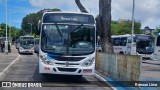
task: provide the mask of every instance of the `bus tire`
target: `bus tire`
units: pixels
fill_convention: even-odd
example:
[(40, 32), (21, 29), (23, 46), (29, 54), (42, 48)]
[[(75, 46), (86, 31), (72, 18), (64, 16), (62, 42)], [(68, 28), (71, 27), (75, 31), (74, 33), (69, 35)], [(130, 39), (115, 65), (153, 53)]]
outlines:
[(124, 54), (124, 52), (119, 52), (119, 54)]

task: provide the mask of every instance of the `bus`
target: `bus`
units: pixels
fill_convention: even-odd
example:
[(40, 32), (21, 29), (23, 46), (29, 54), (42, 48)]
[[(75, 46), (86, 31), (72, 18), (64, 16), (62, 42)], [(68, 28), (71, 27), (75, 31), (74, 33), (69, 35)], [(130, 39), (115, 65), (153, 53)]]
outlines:
[(156, 60), (160, 60), (160, 33), (156, 35), (155, 39), (155, 43), (154, 46), (155, 44), (154, 51), (154, 59)]
[(39, 38), (35, 38), (34, 41), (34, 52), (38, 54), (39, 52)]
[(19, 41), (19, 39), (16, 39), (14, 43), (14, 44), (16, 48), (17, 49), (18, 49)]
[(39, 73), (43, 75), (48, 74), (56, 74), (75, 75), (79, 76), (88, 75), (93, 75), (94, 73), (95, 67), (95, 63), (96, 37), (95, 21), (93, 15), (88, 14), (84, 13), (79, 13), (49, 12), (45, 12), (42, 17), (41, 23), (41, 27), (39, 52)]
[(23, 53), (29, 53), (33, 54), (34, 50), (34, 37), (32, 36), (27, 35), (25, 36), (20, 36), (19, 40), (18, 51), (20, 54)]
[(151, 58), (152, 60), (153, 56), (154, 48), (153, 49), (154, 44), (154, 40), (153, 36), (150, 35), (138, 34), (133, 35), (133, 44), (132, 41), (132, 36), (128, 34), (126, 35), (116, 35), (112, 36), (113, 47), (114, 49), (114, 53), (123, 54), (131, 54), (131, 46), (132, 48), (132, 54), (135, 55), (140, 55), (143, 57), (141, 58), (149, 59)]

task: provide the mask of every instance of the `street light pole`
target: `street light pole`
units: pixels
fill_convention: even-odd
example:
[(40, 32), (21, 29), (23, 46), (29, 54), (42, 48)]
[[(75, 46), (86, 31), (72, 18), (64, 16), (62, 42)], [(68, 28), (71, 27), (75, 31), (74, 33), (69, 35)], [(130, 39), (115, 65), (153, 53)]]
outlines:
[[(9, 34), (10, 44), (11, 47), (11, 39), (12, 41), (11, 36), (11, 23), (10, 24), (9, 30)], [(10, 12), (12, 13), (8, 13), (11, 15), (15, 13), (16, 12)], [(10, 23), (11, 22), (11, 18), (12, 17), (8, 17), (10, 18)]]
[(8, 45), (7, 34), (7, 30), (8, 32), (7, 27), (7, 18), (8, 20), (7, 16), (8, 18), (7, 12), (8, 14), (7, 9), (8, 9), (7, 6), (8, 8), (7, 3), (8, 5), (7, 0), (6, 1), (6, 34), (5, 47), (5, 53), (8, 54)]
[(131, 45), (132, 43), (131, 48), (131, 55), (133, 55), (133, 48), (134, 36), (133, 37), (134, 33), (134, 12), (135, 4), (135, 0), (133, 0), (133, 4), (132, 13), (132, 32), (131, 39), (132, 37), (132, 41)]
[(31, 24), (31, 36), (32, 34), (32, 22)]

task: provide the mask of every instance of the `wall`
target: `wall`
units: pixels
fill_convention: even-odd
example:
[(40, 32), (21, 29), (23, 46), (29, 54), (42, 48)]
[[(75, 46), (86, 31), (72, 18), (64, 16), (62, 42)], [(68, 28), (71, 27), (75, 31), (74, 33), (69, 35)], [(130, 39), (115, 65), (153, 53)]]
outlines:
[(116, 80), (123, 81), (139, 81), (140, 74), (140, 70), (141, 58), (142, 57), (134, 55), (118, 54), (109, 54), (105, 53), (97, 52), (96, 57), (96, 69), (104, 73), (109, 75)]

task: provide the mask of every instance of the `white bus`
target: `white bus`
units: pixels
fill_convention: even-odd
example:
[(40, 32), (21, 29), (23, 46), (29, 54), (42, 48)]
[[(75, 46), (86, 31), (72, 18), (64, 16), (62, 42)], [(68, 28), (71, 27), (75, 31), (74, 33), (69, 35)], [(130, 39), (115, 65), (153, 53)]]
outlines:
[(95, 66), (95, 59), (96, 39), (95, 41), (96, 34), (94, 17), (92, 15), (83, 13), (76, 13), (50, 12), (45, 12), (43, 15), (41, 23), (41, 29), (40, 37), (39, 58), (39, 73), (44, 74), (48, 73), (49, 74), (57, 74), (76, 75), (80, 76), (85, 75), (92, 75), (94, 74)]
[(114, 49), (114, 53), (123, 54), (131, 54), (131, 46), (132, 48), (132, 53), (135, 55), (141, 55), (143, 59), (144, 58), (153, 58), (153, 53), (154, 51), (153, 46), (154, 42), (154, 38), (150, 35), (137, 34), (133, 35), (134, 39), (133, 46), (132, 43), (131, 35), (127, 34), (128, 35), (118, 35), (112, 36), (113, 47)]
[(27, 35), (25, 36), (20, 36), (19, 40), (18, 51), (20, 53), (29, 53), (33, 54), (34, 50), (34, 37), (32, 36)]
[(155, 41), (154, 54), (154, 59), (159, 60), (160, 60), (160, 33), (156, 35)]

